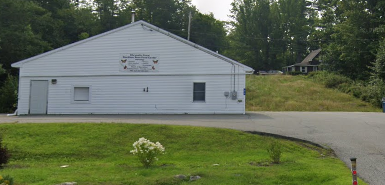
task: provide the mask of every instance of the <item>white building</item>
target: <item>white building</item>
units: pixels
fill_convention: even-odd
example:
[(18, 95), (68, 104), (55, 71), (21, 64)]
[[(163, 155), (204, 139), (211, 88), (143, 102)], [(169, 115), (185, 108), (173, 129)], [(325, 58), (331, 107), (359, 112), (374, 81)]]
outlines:
[(175, 35), (143, 21), (138, 21), (133, 23), (93, 37), (68, 45), (13, 64), (11, 66), (20, 69), (19, 80), (18, 115), (31, 114), (186, 114), (245, 114), (245, 75), (253, 73), (253, 69), (249, 67), (204, 48)]

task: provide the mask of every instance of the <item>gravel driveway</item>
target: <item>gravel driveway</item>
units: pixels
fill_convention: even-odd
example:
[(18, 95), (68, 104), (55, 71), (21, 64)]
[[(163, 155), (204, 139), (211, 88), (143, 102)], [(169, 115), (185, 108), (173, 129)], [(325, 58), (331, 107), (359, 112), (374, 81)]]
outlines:
[(246, 131), (256, 131), (277, 134), (306, 140), (330, 147), (334, 150), (339, 158), (350, 168), (350, 157), (357, 157), (357, 169), (360, 177), (372, 185), (380, 185), (385, 184), (385, 113), (354, 113), (332, 112), (249, 112), (245, 115), (56, 115), (7, 117), (4, 115), (0, 115), (0, 123), (42, 123), (65, 122), (92, 122), (137, 123), (164, 124), (187, 125), (228, 128)]

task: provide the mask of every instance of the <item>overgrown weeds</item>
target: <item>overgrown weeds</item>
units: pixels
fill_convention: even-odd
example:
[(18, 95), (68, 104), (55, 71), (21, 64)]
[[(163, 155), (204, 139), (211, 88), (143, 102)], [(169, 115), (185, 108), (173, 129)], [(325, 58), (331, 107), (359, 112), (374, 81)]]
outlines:
[(361, 99), (361, 100), (369, 103), (376, 107), (380, 108), (382, 105), (381, 99), (385, 96), (385, 82), (381, 80), (377, 79), (372, 80), (368, 82), (358, 81), (354, 81), (351, 79), (341, 75), (335, 73), (324, 71), (320, 71), (316, 72), (313, 72), (306, 76), (316, 82), (322, 83), (325, 87), (330, 88), (336, 89), (344, 93), (350, 94), (357, 98)]
[[(356, 112), (380, 112), (379, 108), (350, 95), (335, 89), (325, 88), (325, 78), (329, 76), (323, 73), (319, 74), (325, 76), (319, 76), (312, 73), (307, 76), (301, 75), (297, 76), (283, 75), (258, 76), (254, 75), (247, 76), (247, 80), (246, 87), (247, 91), (246, 100), (246, 109), (249, 111), (333, 111)], [(356, 82), (352, 82), (357, 86), (350, 86), (350, 80), (342, 77), (335, 81), (339, 83), (332, 83), (334, 78), (333, 76), (328, 78), (329, 86), (337, 86), (345, 89), (353, 94), (359, 95), (364, 92), (356, 89), (366, 88), (366, 87)]]

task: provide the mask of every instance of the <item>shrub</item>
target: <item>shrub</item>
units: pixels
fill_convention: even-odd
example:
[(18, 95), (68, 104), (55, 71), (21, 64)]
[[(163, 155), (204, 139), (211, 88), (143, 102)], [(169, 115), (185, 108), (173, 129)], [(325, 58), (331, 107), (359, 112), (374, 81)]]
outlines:
[(371, 104), (377, 107), (381, 107), (382, 105), (381, 99), (385, 96), (385, 83), (382, 79), (378, 78), (373, 78), (368, 82), (354, 81), (342, 75), (325, 71), (321, 71), (317, 72), (312, 72), (308, 77), (317, 82), (326, 85), (324, 87), (337, 89), (342, 92), (353, 95), (353, 96)]
[(267, 150), (271, 159), (273, 162), (274, 163), (279, 164), (280, 162), (280, 161), (282, 154), (282, 146), (280, 142), (276, 140), (274, 140), (274, 142), (273, 140)]
[(13, 178), (12, 178), (9, 176), (8, 175), (3, 177), (0, 175), (0, 185), (13, 185)]
[(161, 154), (164, 154), (165, 150), (165, 148), (158, 142), (154, 143), (142, 137), (143, 138), (141, 138), (133, 144), (134, 150), (130, 151), (132, 154), (137, 155), (140, 162), (147, 168), (153, 164), (153, 163), (159, 159), (155, 156), (157, 156)]
[(3, 146), (2, 138), (0, 136), (0, 165), (1, 167), (6, 164), (7, 164), (10, 158), (10, 154), (8, 150), (5, 146)]
[(315, 78), (315, 76), (316, 76), (321, 72), (317, 71), (311, 71), (313, 72), (309, 72), (307, 76), (309, 78)]
[(5, 69), (2, 68), (2, 64), (0, 64), (0, 75), (5, 74), (6, 73)]
[(366, 86), (364, 84), (357, 82), (355, 82), (351, 84), (347, 92), (345, 92), (353, 95), (353, 96), (357, 98), (361, 98), (364, 92), (365, 92)]
[(299, 71), (292, 71), (288, 72), (289, 75), (293, 75), (294, 76), (299, 75), (303, 75), (305, 74)]
[(350, 94), (350, 93), (352, 89), (350, 89), (354, 86), (352, 84), (348, 83), (343, 83), (339, 85), (338, 86), (338, 90), (340, 90), (342, 92)]
[(311, 72), (306, 76), (309, 78), (310, 78), (319, 83), (321, 83), (325, 85), (325, 87), (332, 88), (337, 88), (342, 84), (350, 84), (354, 82), (349, 78), (345, 77), (345, 76), (330, 72), (324, 71), (318, 71), (316, 72)]
[(326, 78), (324, 84), (325, 82), (325, 87), (330, 88), (337, 88), (342, 84), (351, 84), (352, 82), (352, 80), (344, 76), (336, 74), (330, 73), (330, 75)]
[(363, 96), (362, 94), (362, 99), (369, 102), (373, 105), (377, 106), (378, 107), (382, 107), (382, 98), (385, 97), (385, 82), (380, 79), (376, 79), (378, 80), (372, 80), (371, 83), (369, 83), (365, 89)]
[(4, 83), (0, 89), (0, 112), (12, 112), (16, 109), (17, 105), (17, 100), (18, 96), (17, 92), (18, 88), (18, 82), (17, 78), (11, 75), (8, 75), (8, 76)]

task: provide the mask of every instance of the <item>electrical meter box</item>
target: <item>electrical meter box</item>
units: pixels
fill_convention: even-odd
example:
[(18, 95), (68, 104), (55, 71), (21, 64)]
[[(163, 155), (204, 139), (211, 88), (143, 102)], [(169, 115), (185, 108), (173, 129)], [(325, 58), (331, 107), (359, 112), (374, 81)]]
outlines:
[(230, 93), (228, 92), (224, 92), (224, 96), (227, 97), (228, 97)]
[(237, 91), (233, 91), (231, 94), (231, 96), (232, 100), (236, 100), (237, 98)]

